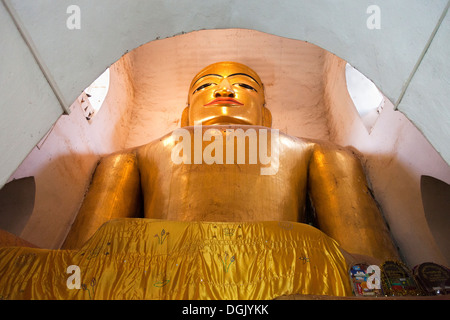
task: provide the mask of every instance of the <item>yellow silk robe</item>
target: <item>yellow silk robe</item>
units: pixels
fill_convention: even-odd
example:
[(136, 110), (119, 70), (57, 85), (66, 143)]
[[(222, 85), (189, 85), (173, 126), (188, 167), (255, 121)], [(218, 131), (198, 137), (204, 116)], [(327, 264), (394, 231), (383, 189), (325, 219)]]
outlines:
[(353, 295), (346, 263), (337, 243), (318, 229), (305, 224), (288, 222), (246, 222), (238, 223), (218, 222), (186, 222), (133, 218), (124, 218), (106, 222), (80, 250), (54, 250), (20, 247), (0, 248), (0, 299), (220, 299), (273, 299), (280, 296), (293, 294), (345, 296)]

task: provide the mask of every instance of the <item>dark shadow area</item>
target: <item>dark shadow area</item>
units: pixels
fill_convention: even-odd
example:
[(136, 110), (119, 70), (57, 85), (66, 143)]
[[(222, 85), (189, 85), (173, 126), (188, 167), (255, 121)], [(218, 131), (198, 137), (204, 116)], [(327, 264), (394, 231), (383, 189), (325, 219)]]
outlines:
[(440, 180), (430, 176), (423, 175), (421, 178), (421, 190), (422, 200), (426, 218), (430, 229), (436, 241), (436, 243), (447, 261), (450, 261), (450, 185)]
[(9, 232), (17, 236), (20, 236), (33, 211), (35, 200), (36, 186), (34, 177), (27, 177), (14, 180), (6, 184), (0, 191), (0, 228)]

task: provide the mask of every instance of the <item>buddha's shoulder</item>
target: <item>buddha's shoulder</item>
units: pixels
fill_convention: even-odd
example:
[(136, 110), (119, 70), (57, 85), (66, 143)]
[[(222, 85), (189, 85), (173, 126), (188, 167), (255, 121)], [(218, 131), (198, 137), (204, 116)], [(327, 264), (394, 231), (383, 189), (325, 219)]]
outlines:
[(213, 126), (201, 126), (197, 127), (191, 126), (178, 128), (144, 145), (138, 147), (135, 149), (143, 149), (156, 147), (157, 145), (162, 144), (166, 145), (173, 141), (182, 141), (182, 137), (188, 137), (192, 139), (197, 138), (206, 141), (212, 136), (222, 135), (226, 137), (234, 135), (235, 138), (246, 137), (266, 135), (279, 138), (281, 142), (290, 142), (296, 144), (314, 145), (319, 144), (327, 144), (328, 142), (324, 141), (301, 137), (290, 135), (277, 129), (260, 126), (254, 126), (244, 125), (240, 126), (236, 125), (215, 125)]
[(263, 135), (271, 137), (275, 137), (276, 141), (285, 149), (301, 147), (312, 150), (324, 150), (349, 151), (349, 148), (344, 147), (330, 141), (296, 136), (285, 133), (280, 130), (261, 126), (216, 125), (214, 126), (203, 126), (195, 127), (193, 126), (178, 128), (146, 144), (136, 148), (138, 153), (147, 153), (156, 149), (160, 152), (163, 150), (170, 150), (179, 142), (188, 140), (193, 145), (197, 140), (202, 141), (212, 141), (211, 136), (218, 136), (222, 135), (226, 144), (226, 138), (232, 135), (237, 138), (245, 138), (254, 136), (259, 138)]

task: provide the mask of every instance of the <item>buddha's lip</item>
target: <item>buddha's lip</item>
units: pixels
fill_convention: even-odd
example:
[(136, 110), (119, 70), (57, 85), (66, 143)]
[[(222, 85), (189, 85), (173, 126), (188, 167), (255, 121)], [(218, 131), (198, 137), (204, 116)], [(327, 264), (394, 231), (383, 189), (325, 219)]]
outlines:
[(232, 98), (216, 98), (210, 102), (204, 105), (204, 106), (219, 105), (243, 105), (243, 104), (236, 100)]

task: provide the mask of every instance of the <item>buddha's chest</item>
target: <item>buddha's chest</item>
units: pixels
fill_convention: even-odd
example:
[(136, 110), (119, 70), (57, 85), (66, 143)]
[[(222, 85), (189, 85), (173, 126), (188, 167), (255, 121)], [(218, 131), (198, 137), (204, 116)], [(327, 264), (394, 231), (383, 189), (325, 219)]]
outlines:
[[(280, 220), (301, 221), (307, 190), (308, 165), (310, 153), (304, 145), (288, 143), (282, 140), (277, 147), (270, 150), (264, 162), (259, 158), (252, 160), (251, 156), (252, 148), (249, 144), (245, 146), (242, 159), (237, 152), (234, 158), (227, 161), (226, 153), (220, 162), (219, 153), (207, 144), (203, 144), (201, 150), (201, 159), (196, 159), (192, 153), (189, 161), (183, 161), (183, 155), (187, 151), (179, 149), (175, 151), (178, 158), (174, 156), (174, 146), (163, 139), (140, 154), (139, 161), (141, 176), (141, 185), (144, 197), (145, 217), (178, 220), (231, 221)], [(196, 152), (193, 144), (189, 152)], [(234, 150), (238, 152), (237, 145)], [(261, 151), (256, 147), (256, 152)], [(226, 147), (222, 145), (224, 152)]]

